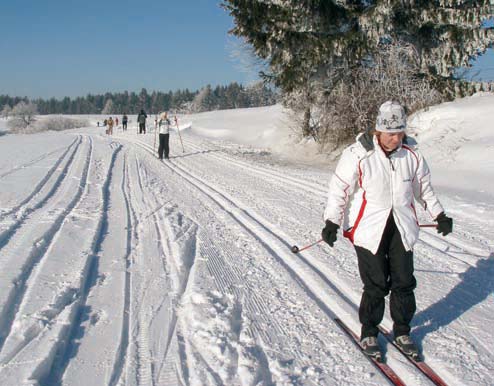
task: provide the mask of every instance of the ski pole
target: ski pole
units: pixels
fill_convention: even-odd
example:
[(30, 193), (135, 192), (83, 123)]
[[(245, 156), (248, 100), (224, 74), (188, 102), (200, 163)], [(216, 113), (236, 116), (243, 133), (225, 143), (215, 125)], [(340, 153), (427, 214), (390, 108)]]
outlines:
[(300, 248), (297, 246), (296, 245), (292, 246), (291, 251), (293, 253), (298, 253), (302, 251), (310, 248), (323, 241), (323, 239), (321, 239), (309, 245), (305, 246), (301, 248)]
[[(155, 153), (156, 143), (156, 139), (157, 131), (159, 131), (155, 128), (154, 142), (153, 147), (153, 153)], [(161, 155), (162, 154), (158, 155), (161, 156)]]
[(177, 129), (179, 136), (181, 144), (183, 150), (183, 154), (185, 152), (184, 149), (184, 148), (180, 132), (178, 121), (177, 117), (175, 115), (174, 119), (175, 117), (175, 121), (177, 128)]
[(424, 228), (428, 227), (433, 228), (437, 228), (437, 224), (419, 224), (419, 227)]

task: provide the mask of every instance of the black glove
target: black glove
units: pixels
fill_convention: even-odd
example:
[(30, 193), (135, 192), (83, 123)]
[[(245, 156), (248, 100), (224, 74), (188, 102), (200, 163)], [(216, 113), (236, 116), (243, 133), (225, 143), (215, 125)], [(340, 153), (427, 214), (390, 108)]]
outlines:
[(334, 243), (337, 239), (337, 232), (340, 226), (335, 224), (329, 220), (326, 220), (326, 225), (323, 229), (321, 233), (322, 239), (328, 244), (332, 247), (333, 247)]
[(435, 220), (438, 223), (437, 228), (437, 232), (442, 234), (444, 236), (452, 232), (453, 224), (453, 219), (447, 216), (446, 216), (444, 212), (441, 212), (437, 217)]

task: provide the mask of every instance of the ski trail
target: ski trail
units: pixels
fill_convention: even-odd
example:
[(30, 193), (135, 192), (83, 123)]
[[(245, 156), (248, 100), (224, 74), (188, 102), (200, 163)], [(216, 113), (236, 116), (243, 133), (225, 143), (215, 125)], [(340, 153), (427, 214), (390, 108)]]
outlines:
[[(217, 281), (219, 288), (223, 288), (225, 291), (229, 292), (233, 291), (238, 294), (240, 292), (235, 289), (245, 286), (245, 284), (237, 284), (244, 282), (240, 279), (238, 279), (238, 283), (231, 279), (234, 275), (224, 274), (229, 272), (224, 268), (230, 265), (227, 260), (234, 261), (233, 254), (228, 252), (232, 249), (228, 244), (223, 245), (222, 253), (226, 253), (227, 259), (218, 260), (221, 255), (217, 250), (213, 243), (209, 241), (201, 243), (201, 255), (207, 256), (208, 266)], [(269, 310), (262, 304), (266, 303), (256, 299), (255, 291), (246, 290), (250, 297), (253, 297), (254, 311), (259, 314), (259, 320), (263, 320), (264, 316), (269, 314)], [(267, 319), (265, 321), (265, 325), (270, 325), (270, 328), (276, 331), (285, 334), (289, 333), (275, 320), (270, 320), (269, 323)], [(272, 341), (272, 337), (267, 334), (265, 329), (257, 328), (257, 330), (267, 343), (268, 342)], [(151, 153), (151, 148), (140, 142), (140, 146)], [(209, 245), (213, 248), (211, 252), (204, 248)], [(242, 291), (240, 296), (244, 296), (245, 291)], [(171, 170), (176, 173), (175, 169)], [(233, 265), (231, 269), (235, 269)], [(259, 237), (255, 236), (256, 240)], [(241, 273), (238, 274), (241, 278)]]
[[(0, 175), (0, 179), (1, 179), (21, 169), (23, 169), (33, 165), (56, 153), (57, 153), (65, 148), (65, 145), (64, 147), (58, 148), (48, 153), (42, 155), (32, 160), (17, 166), (8, 171), (1, 174)], [(73, 145), (77, 139), (77, 137), (67, 148), (64, 154), (64, 156), (67, 152)]]
[[(69, 180), (59, 201), (54, 202), (51, 210), (55, 215), (49, 227), (40, 227), (40, 218), (33, 218), (28, 227), (20, 236), (21, 240), (16, 240), (12, 248), (8, 248), (4, 255), (6, 264), (2, 267), (18, 271), (13, 283), (5, 284), (2, 289), (2, 311), (0, 315), (0, 330), (2, 334), (0, 341), (0, 353), (3, 354), (3, 345), (10, 332), (17, 313), (28, 286), (28, 282), (35, 267), (42, 261), (61, 228), (65, 219), (80, 200), (85, 189), (87, 182), (92, 145), (93, 140), (89, 139), (89, 148), (86, 155), (79, 151), (79, 159), (75, 164), (70, 173), (76, 176), (81, 175), (79, 184), (79, 178)], [(24, 250), (25, 244), (22, 240), (28, 237), (33, 240), (27, 251), (27, 256), (19, 250)], [(67, 196), (75, 191), (74, 197)], [(18, 256), (25, 256), (24, 260)], [(82, 162), (84, 155), (86, 159)]]
[[(77, 147), (81, 142), (82, 138), (79, 134), (74, 140), (67, 148), (62, 154), (55, 162), (45, 175), (38, 183), (30, 194), (14, 207), (7, 211), (2, 214), (4, 218), (18, 212), (24, 213), (26, 209), (23, 208), (32, 198), (40, 192), (51, 177), (58, 168), (69, 152), (72, 147)], [(19, 218), (20, 214), (18, 214), (14, 217)], [(50, 155), (56, 152), (51, 152)], [(0, 240), (2, 237), (0, 234)]]
[(420, 239), (421, 242), (430, 248), (461, 262), (468, 266), (475, 266), (479, 259), (488, 257), (490, 251), (483, 248), (474, 247), (455, 236), (440, 237), (430, 233), (431, 232), (421, 232)]
[(123, 322), (122, 325), (120, 341), (117, 353), (109, 383), (109, 386), (113, 386), (117, 384), (121, 378), (124, 369), (126, 357), (128, 352), (130, 325), (130, 301), (132, 284), (131, 269), (131, 257), (133, 240), (132, 223), (136, 221), (135, 214), (131, 206), (130, 194), (129, 171), (127, 163), (127, 159), (125, 156), (124, 161), (124, 172), (121, 187), (125, 202), (126, 212), (126, 219), (127, 229), (126, 236), (127, 242), (125, 259), (125, 273), (124, 296), (124, 304), (122, 318)]
[[(274, 175), (283, 177), (287, 176), (292, 182), (297, 183), (303, 182), (308, 184), (318, 190), (325, 192), (327, 188), (326, 177), (326, 171), (323, 175), (322, 184), (320, 176), (307, 175), (305, 168), (299, 170), (295, 169), (290, 169), (287, 174), (280, 172), (279, 167), (275, 167), (271, 161), (275, 159), (280, 160), (276, 158), (267, 158), (266, 164), (264, 158), (258, 159), (255, 158), (249, 159), (248, 155), (253, 154), (250, 147), (233, 143), (213, 141), (208, 140), (203, 137), (198, 137), (194, 134), (184, 133), (184, 142), (192, 146), (202, 154), (207, 153), (226, 160), (231, 160), (249, 168), (251, 166), (260, 170)], [(296, 166), (293, 164), (287, 163), (287, 166)], [(177, 156), (174, 158), (181, 158), (181, 156)], [(188, 155), (185, 152), (184, 156)]]
[[(275, 180), (281, 182), (285, 185), (289, 185), (297, 189), (301, 189), (319, 198), (321, 197), (326, 198), (327, 196), (327, 187), (305, 180), (303, 180), (265, 168), (257, 166), (252, 163), (237, 160), (232, 157), (212, 152), (207, 154), (208, 157), (216, 159), (222, 162), (226, 162), (248, 173), (255, 173), (259, 176), (269, 179), (270, 181)], [(188, 146), (198, 150), (201, 148), (186, 139)], [(178, 160), (179, 156), (175, 159)]]
[[(72, 284), (52, 282), (47, 278), (58, 276), (57, 269), (64, 265), (63, 244), (63, 239), (71, 234), (64, 231), (73, 226), (75, 208), (81, 205), (88, 193), (88, 186), (89, 166), (92, 160), (93, 148), (92, 140), (90, 137), (85, 161), (82, 155), (78, 157), (75, 172), (81, 173), (80, 178), (74, 178), (70, 181), (80, 180), (77, 186), (69, 187), (64, 191), (74, 193), (75, 197), (66, 207), (67, 214), (61, 223), (40, 262), (33, 268), (32, 273), (26, 283), (24, 293), (20, 302), (14, 324), (11, 325), (11, 331), (4, 343), (3, 350), (0, 357), (4, 367), (0, 372), (0, 379), (10, 385), (14, 378), (17, 384), (18, 380), (39, 379), (48, 372), (56, 352), (59, 347), (64, 344), (64, 338), (69, 328), (71, 319), (76, 308), (78, 290)], [(22, 366), (27, 362), (33, 363), (30, 367)], [(44, 273), (47, 269), (49, 274)]]
[(84, 267), (79, 290), (76, 307), (71, 317), (69, 327), (65, 334), (64, 339), (61, 339), (51, 366), (47, 369), (43, 375), (39, 377), (41, 386), (62, 385), (64, 374), (77, 350), (81, 338), (79, 334), (84, 331), (82, 324), (87, 312), (86, 306), (91, 289), (96, 285), (98, 278), (99, 261), (102, 245), (107, 236), (109, 221), (110, 190), (116, 161), (122, 147), (118, 145), (116, 146), (111, 146), (112, 150), (111, 157), (101, 190), (101, 210), (99, 220), (90, 243), (90, 247)]
[[(176, 306), (181, 303), (183, 296), (190, 284), (195, 262), (196, 251), (197, 225), (190, 223), (180, 212), (171, 211), (162, 219), (156, 213), (158, 230), (165, 256), (170, 264), (170, 268), (175, 272), (170, 275), (176, 278), (176, 282), (173, 285), (173, 295), (171, 300), (172, 308), (169, 320), (168, 332), (165, 345), (163, 351), (162, 367), (157, 370), (155, 378), (158, 384), (170, 384), (170, 382), (177, 382), (177, 379), (166, 377), (166, 370), (161, 378), (161, 371), (163, 367), (173, 369), (180, 368), (176, 362), (183, 359), (178, 353), (178, 343), (177, 336), (179, 329), (177, 326), (178, 320)], [(165, 231), (161, 227), (161, 220), (165, 226)]]
[[(157, 254), (160, 258), (142, 265), (145, 260), (141, 261), (140, 267), (159, 267), (166, 276), (166, 280), (161, 279), (155, 275), (149, 278), (150, 283), (155, 281), (158, 286), (168, 288), (168, 294), (161, 299), (157, 299), (154, 303), (144, 296), (148, 287), (143, 287), (143, 294), (138, 314), (140, 317), (137, 323), (138, 370), (137, 378), (141, 384), (145, 383), (157, 384), (163, 374), (171, 374), (167, 371), (162, 372), (163, 366), (177, 369), (177, 354), (176, 350), (170, 351), (171, 346), (176, 347), (175, 338), (177, 318), (175, 308), (187, 286), (194, 259), (195, 227), (178, 212), (173, 209), (163, 205), (150, 190), (152, 183), (145, 164), (140, 162), (137, 167), (138, 181), (138, 186), (142, 189), (146, 187), (138, 196), (143, 197), (143, 206), (152, 213), (144, 216), (151, 220), (148, 227), (140, 227), (140, 233), (144, 238), (141, 242), (144, 249), (136, 254), (142, 257), (152, 255), (149, 243), (143, 241), (152, 234), (156, 235), (158, 243), (156, 244)], [(176, 371), (172, 371), (173, 379), (165, 379), (165, 382), (178, 383)], [(154, 335), (160, 344), (154, 343), (150, 344)], [(149, 272), (140, 272), (143, 277), (149, 276)]]
[[(4, 218), (15, 213), (16, 215), (13, 223), (0, 233), (0, 250), (6, 246), (24, 222), (29, 215), (45, 206), (55, 195), (68, 175), (69, 168), (73, 166), (74, 158), (82, 142), (82, 137), (78, 136), (78, 143), (75, 145), (71, 155), (66, 161), (65, 165), (56, 178), (54, 174), (58, 167), (65, 157), (60, 158), (55, 165), (46, 176), (28, 197), (10, 211), (5, 214)], [(39, 200), (33, 200), (33, 197), (38, 196), (42, 196), (43, 190), (48, 190), (44, 196), (37, 199)], [(54, 179), (51, 188), (46, 184), (53, 177)], [(70, 149), (70, 146), (64, 154), (65, 156)], [(34, 201), (31, 205), (27, 205), (31, 200)], [(1, 258), (0, 260), (0, 267), (1, 265)]]
[[(134, 337), (137, 350), (136, 355), (136, 382), (141, 386), (153, 385), (153, 374), (151, 353), (149, 345), (149, 339), (148, 316), (146, 306), (145, 307), (146, 296), (149, 286), (146, 286), (142, 292), (141, 304), (139, 306), (139, 310), (136, 314), (137, 318), (134, 335), (135, 333), (138, 337)], [(141, 166), (138, 158), (136, 156), (136, 162), (137, 178), (142, 198), (149, 196), (143, 192), (145, 192)], [(146, 243), (139, 234), (139, 242), (137, 245), (138, 249), (136, 251), (136, 260), (146, 252), (143, 249)], [(142, 271), (145, 268), (138, 264), (140, 269), (139, 276), (142, 278), (146, 277), (146, 273)], [(137, 229), (140, 234), (142, 232), (143, 224), (139, 224)], [(146, 204), (145, 208), (149, 208), (150, 206)]]

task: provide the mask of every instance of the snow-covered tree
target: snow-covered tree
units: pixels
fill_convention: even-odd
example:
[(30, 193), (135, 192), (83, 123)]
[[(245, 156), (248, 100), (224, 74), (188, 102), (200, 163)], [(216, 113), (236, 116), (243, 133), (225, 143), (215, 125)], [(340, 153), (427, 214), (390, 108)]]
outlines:
[(451, 78), (456, 67), (468, 65), (469, 60), (483, 53), (494, 41), (494, 27), (487, 26), (485, 21), (493, 17), (490, 0), (473, 1), (463, 0), (407, 0), (360, 0), (224, 0), (223, 5), (234, 18), (235, 26), (231, 32), (235, 35), (245, 39), (253, 48), (256, 54), (269, 63), (271, 73), (263, 75), (288, 92), (299, 87), (306, 87), (307, 77), (311, 80), (319, 75), (333, 73), (335, 67), (343, 66), (350, 68), (378, 55), (384, 44), (395, 43), (413, 46), (419, 55), (420, 64), (419, 71), (426, 76), (438, 81)]
[(104, 114), (113, 114), (115, 113), (114, 108), (114, 104), (112, 99), (108, 99), (105, 103), (105, 105), (101, 113)]
[[(268, 63), (269, 71), (260, 75), (282, 89), (285, 105), (296, 109), (301, 118), (301, 127), (305, 136), (311, 133), (315, 115), (322, 116), (333, 92), (337, 96), (346, 89), (353, 89), (356, 95), (360, 93), (373, 93), (374, 89), (368, 88), (356, 91), (355, 87), (376, 87), (375, 83), (361, 82), (360, 77), (369, 75), (369, 69), (377, 64), (388, 47), (401, 47), (414, 50), (417, 59), (413, 64), (403, 61), (402, 66), (410, 65), (414, 72), (413, 79), (422, 79), (446, 95), (453, 95), (455, 81), (454, 72), (457, 67), (468, 65), (469, 60), (483, 53), (494, 41), (494, 26), (485, 22), (493, 15), (489, 0), (474, 1), (458, 0), (291, 0), (224, 0), (222, 4), (234, 19), (235, 26), (230, 32), (250, 44), (257, 55)], [(396, 88), (380, 95), (396, 94), (401, 88), (394, 78), (389, 84)], [(371, 110), (362, 115), (366, 120), (373, 115)], [(356, 124), (348, 118), (344, 127)]]
[(191, 108), (193, 112), (200, 112), (207, 111), (211, 110), (212, 106), (212, 90), (210, 85), (205, 86), (207, 87), (202, 88), (199, 92), (194, 98), (192, 102)]
[(10, 105), (6, 104), (3, 108), (1, 112), (1, 116), (7, 119), (8, 119), (11, 113), (12, 109)]
[(247, 95), (249, 105), (254, 106), (267, 106), (275, 104), (276, 100), (274, 91), (267, 87), (265, 83), (261, 81), (254, 83), (249, 86), (244, 90)]
[(31, 102), (27, 102), (21, 101), (13, 107), (10, 114), (11, 118), (8, 123), (8, 124), (12, 131), (21, 131), (25, 129), (35, 121), (38, 113), (36, 104)]

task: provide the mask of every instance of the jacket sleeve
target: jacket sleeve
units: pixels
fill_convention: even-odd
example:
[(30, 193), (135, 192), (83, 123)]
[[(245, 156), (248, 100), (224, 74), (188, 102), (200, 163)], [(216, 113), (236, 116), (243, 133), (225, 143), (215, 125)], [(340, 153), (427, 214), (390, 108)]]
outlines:
[(359, 165), (359, 158), (356, 154), (352, 152), (351, 148), (347, 148), (343, 153), (339, 161), (335, 171), (330, 181), (327, 205), (324, 214), (324, 220), (328, 220), (340, 226), (344, 216), (345, 210), (349, 202), (349, 198), (355, 190), (357, 184), (359, 173), (358, 169)]
[(418, 155), (418, 162), (417, 171), (414, 180), (414, 186), (413, 184), (415, 198), (434, 219), (444, 210), (441, 204), (435, 194), (431, 182), (431, 173), (426, 161), (420, 153)]

